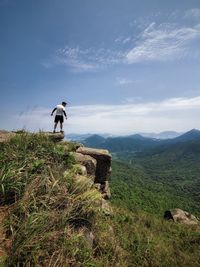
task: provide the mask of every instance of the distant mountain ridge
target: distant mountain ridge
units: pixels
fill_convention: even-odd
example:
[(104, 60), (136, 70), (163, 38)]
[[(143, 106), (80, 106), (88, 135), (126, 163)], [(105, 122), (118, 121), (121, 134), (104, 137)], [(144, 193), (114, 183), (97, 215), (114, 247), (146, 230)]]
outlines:
[(87, 146), (94, 147), (102, 148), (110, 150), (112, 152), (140, 152), (146, 149), (148, 149), (163, 145), (168, 145), (181, 142), (197, 140), (199, 139), (200, 141), (200, 131), (196, 129), (193, 129), (175, 138), (171, 139), (167, 139), (165, 140), (147, 137), (145, 137), (139, 134), (129, 135), (131, 136), (117, 137), (111, 137), (105, 138), (100, 135), (92, 135), (86, 139), (82, 140), (83, 144)]
[(184, 133), (180, 133), (175, 131), (163, 131), (165, 132), (155, 133), (140, 133), (142, 136), (147, 137), (159, 139), (172, 139), (177, 137), (183, 134)]
[(129, 136), (138, 135), (145, 137), (159, 139), (170, 139), (175, 138), (183, 134), (183, 133), (178, 132), (174, 131), (162, 131), (164, 132), (156, 133), (147, 133), (141, 132), (130, 135), (128, 135), (122, 136), (105, 133), (102, 134), (96, 133), (95, 134), (89, 133), (84, 134), (72, 133), (66, 135), (66, 138), (70, 140), (79, 141), (85, 140), (85, 139), (90, 137), (94, 135), (97, 135), (105, 138), (112, 137), (125, 137)]
[(191, 141), (200, 139), (200, 130), (194, 129), (191, 130), (173, 139), (172, 138), (172, 142), (178, 142)]

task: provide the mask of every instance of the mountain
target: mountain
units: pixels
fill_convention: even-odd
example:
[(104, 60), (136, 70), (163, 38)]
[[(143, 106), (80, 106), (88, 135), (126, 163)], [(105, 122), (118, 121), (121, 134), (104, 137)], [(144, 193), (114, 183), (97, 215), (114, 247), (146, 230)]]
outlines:
[(71, 134), (67, 134), (66, 133), (65, 138), (68, 140), (80, 142), (94, 135), (97, 135), (105, 138), (112, 137), (113, 137), (113, 135), (106, 133), (100, 134), (102, 135), (88, 133), (84, 134), (80, 134), (72, 133)]
[(79, 134), (71, 133), (73, 134), (68, 134), (64, 136), (69, 140), (76, 141), (78, 141), (79, 142), (93, 135), (88, 133), (89, 134)]
[[(99, 135), (92, 135), (82, 141), (84, 145), (92, 147), (96, 147), (110, 150), (112, 152), (133, 152), (131, 153), (139, 152), (150, 149), (151, 148), (156, 148), (162, 145), (165, 149), (168, 145), (187, 141), (197, 140), (200, 139), (200, 131), (195, 129), (194, 129), (192, 130), (172, 139), (159, 139), (147, 137), (145, 137), (139, 134), (130, 135), (128, 136), (114, 137), (110, 137), (106, 138)], [(164, 132), (163, 135), (164, 137)]]
[(200, 141), (200, 131), (196, 129), (193, 129), (189, 131), (171, 140), (173, 143), (182, 142), (194, 140), (198, 140), (199, 139)]
[(110, 150), (112, 152), (122, 152), (127, 151), (134, 152), (141, 151), (147, 148), (151, 148), (157, 146), (160, 142), (161, 141), (155, 139), (144, 137), (138, 134), (134, 134), (136, 135), (132, 135), (123, 137), (115, 137), (103, 138), (97, 135), (89, 136), (91, 137), (84, 139), (83, 144), (87, 146), (101, 148)]
[(106, 139), (103, 137), (99, 135), (95, 134), (90, 136), (84, 140), (83, 139), (83, 143), (90, 147), (101, 147), (103, 143), (104, 143)]
[(159, 139), (172, 139), (177, 137), (181, 135), (183, 133), (179, 133), (174, 131), (163, 131), (165, 132), (157, 133), (140, 133), (142, 136), (147, 137)]
[[(123, 152), (116, 153), (114, 158), (123, 162), (133, 168), (134, 172), (138, 171), (139, 174), (135, 175), (133, 179), (135, 183), (138, 177), (139, 181), (143, 183), (143, 189), (148, 190), (149, 194), (145, 191), (148, 196), (144, 198), (150, 202), (152, 206), (157, 205), (153, 202), (158, 200), (162, 191), (162, 195), (161, 202), (158, 209), (166, 208), (166, 205), (171, 206), (173, 201), (175, 206), (176, 206), (195, 211), (193, 212), (199, 213), (199, 208), (200, 198), (199, 194), (200, 190), (200, 179), (199, 175), (200, 171), (200, 139), (196, 140), (186, 141), (155, 147), (154, 148), (137, 153)], [(129, 177), (131, 175), (125, 171), (126, 180), (130, 181), (128, 183), (133, 183)], [(114, 172), (118, 173), (119, 164), (114, 166)], [(139, 186), (139, 182), (134, 186), (135, 188)], [(153, 200), (153, 195), (157, 197)], [(124, 170), (129, 168), (121, 166), (125, 169)], [(139, 203), (144, 202), (141, 199)], [(162, 203), (162, 199), (166, 200)]]

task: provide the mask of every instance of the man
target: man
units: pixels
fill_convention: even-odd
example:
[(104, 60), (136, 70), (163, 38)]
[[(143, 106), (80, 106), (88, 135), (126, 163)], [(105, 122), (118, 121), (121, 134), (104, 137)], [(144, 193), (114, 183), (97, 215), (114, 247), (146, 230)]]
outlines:
[(54, 127), (53, 133), (57, 132), (56, 131), (56, 128), (59, 121), (60, 123), (60, 132), (63, 132), (63, 123), (64, 119), (63, 114), (67, 120), (67, 116), (65, 111), (65, 107), (67, 104), (66, 102), (62, 102), (62, 104), (57, 105), (57, 107), (53, 109), (52, 114), (51, 112), (51, 116), (53, 116), (53, 114), (56, 110), (56, 114), (54, 122), (55, 122)]

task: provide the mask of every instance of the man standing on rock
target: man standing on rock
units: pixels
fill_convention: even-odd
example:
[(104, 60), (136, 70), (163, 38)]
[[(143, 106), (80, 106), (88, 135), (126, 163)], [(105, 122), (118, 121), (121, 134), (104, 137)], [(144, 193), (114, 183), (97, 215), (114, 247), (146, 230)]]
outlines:
[(57, 105), (56, 108), (54, 108), (51, 114), (52, 117), (53, 115), (53, 114), (56, 110), (56, 114), (54, 122), (55, 124), (54, 123), (54, 128), (53, 133), (57, 132), (56, 131), (56, 128), (59, 121), (60, 123), (60, 132), (63, 133), (63, 129), (64, 115), (67, 120), (67, 116), (65, 111), (65, 107), (67, 104), (66, 102), (62, 102), (62, 104)]

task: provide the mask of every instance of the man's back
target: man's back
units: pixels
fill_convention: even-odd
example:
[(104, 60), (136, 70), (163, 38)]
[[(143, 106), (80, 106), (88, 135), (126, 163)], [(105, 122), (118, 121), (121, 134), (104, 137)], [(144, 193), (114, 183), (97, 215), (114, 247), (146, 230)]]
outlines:
[(56, 111), (56, 115), (62, 116), (63, 115), (63, 111), (65, 111), (65, 109), (63, 105), (59, 104), (58, 106), (57, 104)]

